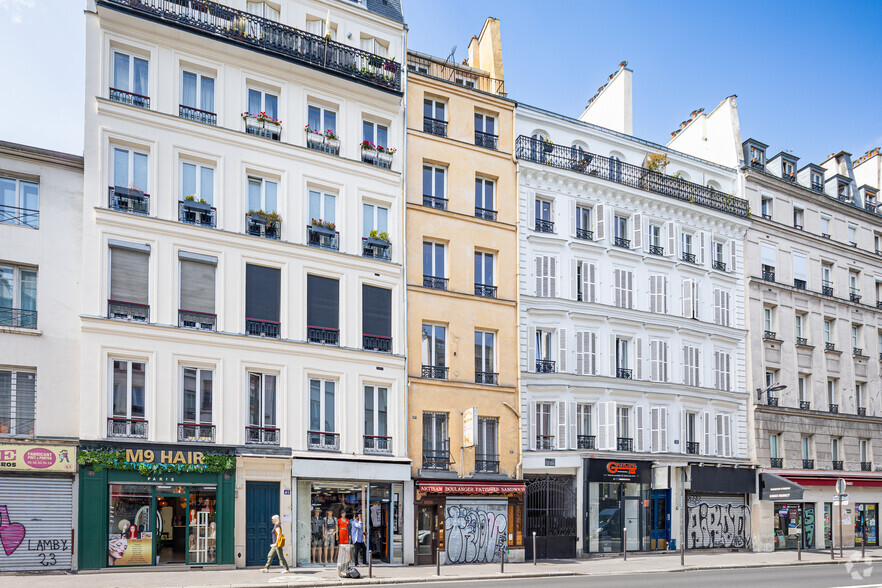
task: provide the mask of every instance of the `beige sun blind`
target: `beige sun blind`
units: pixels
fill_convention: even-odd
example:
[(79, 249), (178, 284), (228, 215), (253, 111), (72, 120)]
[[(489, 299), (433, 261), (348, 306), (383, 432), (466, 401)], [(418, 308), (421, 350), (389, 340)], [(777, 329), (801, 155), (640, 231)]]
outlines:
[(111, 245), (110, 250), (110, 264), (111, 268), (110, 287), (110, 298), (115, 301), (127, 302), (148, 305), (149, 271), (149, 250), (137, 249)]
[(180, 262), (180, 309), (202, 313), (215, 314), (215, 285), (216, 261), (213, 257), (203, 260), (192, 259), (181, 255)]

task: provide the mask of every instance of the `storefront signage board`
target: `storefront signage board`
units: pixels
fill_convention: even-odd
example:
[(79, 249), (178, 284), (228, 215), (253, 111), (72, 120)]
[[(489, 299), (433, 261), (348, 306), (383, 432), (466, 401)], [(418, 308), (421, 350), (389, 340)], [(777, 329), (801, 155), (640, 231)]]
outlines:
[(150, 446), (140, 445), (136, 447), (130, 447), (125, 449), (125, 460), (131, 463), (164, 464), (203, 465), (203, 452), (185, 448), (162, 446)]
[(633, 460), (604, 460), (590, 459), (588, 467), (588, 480), (592, 482), (640, 482), (649, 483), (652, 471), (652, 462), (639, 461)]
[(485, 484), (465, 484), (426, 482), (419, 482), (419, 492), (424, 493), (447, 494), (496, 494), (525, 493), (526, 489), (525, 484), (515, 483)]
[(463, 447), (471, 447), (475, 445), (475, 440), (477, 437), (476, 429), (478, 421), (478, 413), (477, 408), (473, 407), (465, 410), (463, 414)]
[(72, 446), (41, 444), (0, 444), (0, 472), (7, 473), (32, 472), (58, 472), (73, 473), (77, 472), (76, 448)]

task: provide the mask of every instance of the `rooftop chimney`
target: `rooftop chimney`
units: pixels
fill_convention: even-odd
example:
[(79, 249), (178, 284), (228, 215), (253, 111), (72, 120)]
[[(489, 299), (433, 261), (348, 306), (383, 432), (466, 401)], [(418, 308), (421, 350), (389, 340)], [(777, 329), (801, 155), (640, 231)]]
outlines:
[(619, 65), (619, 69), (611, 75), (608, 82), (600, 87), (597, 94), (589, 100), (588, 104), (579, 119), (584, 122), (597, 125), (605, 128), (629, 135), (633, 135), (632, 88), (632, 70), (627, 68), (627, 61), (622, 61)]
[(472, 37), (469, 43), (467, 66), (487, 71), (491, 78), (498, 80), (504, 80), (501, 44), (500, 21), (496, 18), (488, 17), (485, 22), (480, 34)]

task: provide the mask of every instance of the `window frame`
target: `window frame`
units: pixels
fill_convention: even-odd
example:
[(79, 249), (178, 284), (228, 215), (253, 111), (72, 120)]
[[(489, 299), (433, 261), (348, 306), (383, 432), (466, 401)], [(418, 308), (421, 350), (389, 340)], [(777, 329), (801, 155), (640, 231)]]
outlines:
[[(447, 244), (445, 243), (432, 240), (423, 240), (423, 276), (428, 276), (443, 279), (447, 279), (448, 272), (446, 271), (447, 257)], [(431, 262), (431, 272), (428, 272), (426, 266), (426, 246), (431, 247), (431, 253), (428, 257)], [(441, 250), (440, 276), (438, 272), (438, 251)]]
[[(447, 199), (447, 167), (435, 164), (423, 162), (423, 180), (422, 182), (423, 196), (429, 196), (433, 198)], [(429, 186), (431, 192), (426, 194), (426, 172), (429, 172), (431, 179)], [(439, 186), (441, 190), (441, 195), (437, 193)], [(438, 181), (439, 175), (441, 179), (440, 185)]]
[[(495, 274), (496, 270), (496, 255), (492, 252), (476, 249), (474, 253), (475, 268), (476, 272), (474, 279), (474, 283), (486, 286), (496, 286)], [(489, 257), (490, 263), (490, 271), (489, 282), (487, 279), (487, 261)], [(477, 272), (479, 267), (481, 268), (480, 275), (481, 281)]]
[[(338, 428), (336, 425), (339, 417), (338, 404), (338, 400), (339, 396), (338, 391), (338, 380), (319, 376), (310, 376), (308, 379), (309, 387), (308, 406), (309, 432), (330, 433), (339, 433)], [(318, 404), (319, 408), (318, 419), (320, 428), (314, 428), (313, 423), (313, 415), (312, 411), (315, 400), (313, 398), (313, 384), (318, 382)], [(329, 404), (331, 404), (330, 409), (330, 420), (329, 417)], [(331, 428), (327, 429), (330, 422)], [(330, 393), (330, 403), (328, 397)]]
[[(180, 397), (179, 415), (181, 423), (200, 425), (214, 425), (214, 409), (215, 391), (214, 367), (180, 364), (180, 385), (179, 389)], [(189, 369), (196, 372), (195, 377), (196, 384), (195, 395), (195, 406), (194, 410), (196, 417), (192, 420), (187, 420), (186, 415), (186, 391), (185, 387), (186, 373)], [(211, 387), (209, 391), (210, 401), (210, 417), (208, 421), (202, 421), (202, 410), (200, 406), (204, 392), (202, 388), (203, 381), (202, 376), (203, 372), (211, 373)]]
[[(39, 290), (38, 286), (39, 282), (39, 268), (37, 267), (2, 263), (0, 266), (0, 270), (10, 270), (12, 278), (10, 283), (11, 291), (11, 305), (9, 309), (34, 311), (32, 312), (37, 313), (39, 306)], [(25, 286), (32, 283), (33, 285), (33, 308), (24, 308), (22, 304)], [(22, 274), (26, 272), (33, 275), (33, 280), (26, 280)], [(37, 328), (36, 315), (32, 325), (28, 328)], [(15, 320), (10, 314), (10, 323), (14, 326)]]
[[(246, 212), (250, 210), (261, 210), (265, 212), (278, 212), (279, 204), (280, 182), (274, 179), (270, 179), (259, 175), (248, 174), (246, 180), (246, 204), (247, 208)], [(260, 208), (256, 209), (251, 207), (251, 186), (254, 181), (259, 182)], [(276, 201), (273, 207), (269, 208), (267, 204), (266, 188), (268, 184), (273, 184), (276, 189), (275, 199)]]
[[(147, 360), (112, 356), (109, 359), (109, 370), (108, 411), (108, 417), (116, 419), (137, 420), (147, 421), (148, 417), (148, 404), (147, 400), (149, 384), (148, 377), (148, 364)], [(118, 361), (126, 365), (126, 415), (115, 414), (114, 405), (114, 394), (115, 376), (116, 370), (115, 365)], [(143, 396), (143, 415), (139, 416), (133, 416), (133, 377), (134, 371), (133, 367), (136, 363), (143, 366), (144, 379), (142, 392)]]
[[(33, 369), (10, 366), (0, 368), (0, 373), (5, 372), (9, 373), (9, 401), (8, 410), (0, 404), (0, 415), (5, 414), (9, 416), (0, 416), (0, 437), (35, 437), (37, 414), (37, 370)], [(26, 416), (34, 415), (32, 419), (18, 416), (22, 410), (27, 411), (27, 406), (23, 407), (19, 406), (20, 397), (23, 393), (19, 390), (19, 378), (21, 374), (31, 375), (33, 382), (33, 395), (31, 399), (31, 412), (26, 412)], [(27, 432), (22, 432), (22, 426), (19, 420), (30, 420)], [(3, 427), (3, 421), (8, 419), (8, 426)]]
[[(116, 90), (147, 98), (149, 97), (150, 74), (150, 58), (131, 52), (114, 48), (111, 52), (111, 56), (110, 87)], [(146, 64), (147, 70), (147, 88), (142, 89), (144, 93), (135, 92), (135, 61), (140, 61)], [(116, 84), (117, 78), (116, 66), (117, 62), (116, 58), (117, 54), (126, 57), (128, 62), (127, 66), (128, 70), (126, 84), (126, 88), (119, 87), (120, 85)]]
[[(331, 130), (334, 134), (337, 134), (339, 119), (339, 112), (335, 109), (311, 102), (307, 103), (307, 120), (309, 128), (312, 132), (324, 135), (327, 130)], [(314, 127), (310, 121), (314, 118), (314, 113), (318, 115), (319, 127)], [(332, 118), (332, 124), (329, 126), (328, 118)]]
[[(390, 403), (389, 386), (377, 384), (365, 383), (362, 388), (364, 402), (362, 423), (363, 429), (363, 435), (366, 437), (391, 437), (390, 422), (391, 424), (389, 405)], [(383, 410), (381, 410), (380, 393), (381, 389), (384, 391)], [(369, 411), (368, 402), (368, 389), (372, 389), (371, 396), (371, 405)], [(368, 433), (368, 427), (369, 415), (371, 415), (371, 425), (372, 431)], [(384, 422), (381, 422), (381, 415), (385, 415)], [(382, 432), (380, 426), (382, 423), (383, 427)]]
[[(110, 144), (110, 180), (109, 184), (114, 188), (118, 187), (127, 188), (132, 187), (146, 194), (150, 194), (150, 154), (149, 150), (115, 144)], [(116, 156), (117, 152), (126, 152), (126, 183), (122, 185), (116, 183), (117, 171), (117, 160)], [(144, 158), (144, 169), (145, 171), (143, 188), (136, 186), (135, 157), (140, 156)]]
[[(447, 356), (447, 325), (429, 322), (422, 323), (421, 338), (421, 347), (425, 345), (421, 350), (421, 358), (423, 362), (421, 365), (438, 368), (443, 368), (448, 367)], [(442, 336), (440, 351), (438, 337), (439, 329)], [(427, 334), (427, 327), (432, 330)], [(425, 363), (428, 359), (429, 363)]]
[[(216, 94), (216, 77), (211, 75), (205, 74), (192, 68), (181, 67), (181, 96), (180, 105), (187, 108), (191, 108), (216, 115), (215, 107), (216, 108), (215, 98)], [(196, 105), (191, 106), (185, 103), (185, 93), (184, 91), (186, 75), (196, 76)], [(204, 80), (211, 80), (212, 89), (211, 92), (211, 108), (207, 108), (203, 103), (204, 93)]]
[[(214, 207), (214, 199), (216, 184), (217, 171), (216, 166), (199, 163), (185, 159), (181, 159), (179, 168), (180, 172), (180, 200), (185, 201), (186, 196), (193, 195), (196, 202), (200, 199), (206, 200), (210, 206)], [(188, 195), (185, 184), (185, 166), (193, 166), (195, 169), (195, 181), (194, 192)], [(203, 175), (205, 170), (210, 170), (211, 174), (210, 198), (204, 198), (203, 183), (204, 178)]]
[[(0, 175), (0, 182), (11, 182), (13, 186), (13, 199), (11, 205), (0, 201), (0, 224), (5, 224), (30, 227), (39, 230), (40, 195), (40, 185), (39, 180), (35, 181)], [(32, 186), (36, 191), (36, 208), (29, 208), (26, 201), (25, 186)], [(9, 207), (20, 210), (22, 212), (5, 212)], [(37, 214), (23, 214), (26, 212), (34, 212)]]
[[(480, 329), (475, 329), (475, 366), (477, 372), (490, 373), (498, 373), (497, 354), (497, 332)], [(479, 364), (482, 369), (478, 370)]]
[[(428, 118), (437, 121), (448, 122), (447, 115), (448, 108), (447, 102), (440, 99), (428, 97), (424, 97), (423, 104), (423, 119)], [(426, 106), (430, 109), (432, 116), (427, 116)], [(438, 116), (439, 104), (442, 116), (439, 118)]]
[[(276, 119), (280, 117), (279, 113), (281, 101), (281, 94), (253, 85), (248, 85), (246, 88), (246, 111), (248, 115), (255, 116), (263, 112), (269, 116)], [(256, 93), (260, 95), (260, 107), (258, 112), (251, 112), (251, 99), (252, 93)], [(275, 97), (275, 115), (267, 109), (267, 96)]]

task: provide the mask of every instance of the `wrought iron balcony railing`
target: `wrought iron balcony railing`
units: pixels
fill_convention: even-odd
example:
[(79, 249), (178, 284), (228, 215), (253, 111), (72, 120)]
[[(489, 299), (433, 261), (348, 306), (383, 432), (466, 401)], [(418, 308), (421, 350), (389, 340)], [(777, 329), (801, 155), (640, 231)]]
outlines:
[(103, 4), (127, 10), (152, 20), (187, 30), (196, 31), (204, 35), (269, 54), (395, 93), (401, 94), (401, 64), (392, 59), (369, 53), (342, 43), (328, 40), (299, 29), (209, 0), (99, 0), (99, 5)]
[(696, 254), (692, 253), (688, 253), (684, 252), (681, 257), (682, 261), (684, 261), (690, 263), (696, 263)]
[(492, 372), (476, 371), (475, 376), (475, 382), (481, 384), (498, 385), (498, 373)]
[(536, 359), (536, 373), (555, 373), (555, 361), (546, 359)]
[(762, 271), (762, 279), (768, 281), (775, 282), (776, 280), (776, 273), (773, 271)]
[(863, 348), (853, 347), (853, 355), (858, 356), (863, 356)]
[[(424, 447), (422, 451), (422, 469), (438, 471), (448, 471), (451, 461), (449, 448), (440, 449), (429, 449)], [(447, 441), (444, 447), (449, 447), (449, 441)]]
[(625, 238), (616, 236), (618, 237), (614, 237), (614, 243), (613, 243), (616, 247), (629, 248), (631, 247), (631, 241)]
[(773, 468), (783, 468), (783, 458), (776, 458), (772, 457), (774, 458), (770, 458), (770, 467)]
[(216, 126), (217, 122), (217, 114), (215, 113), (183, 105), (179, 105), (179, 117), (193, 121), (205, 124)]
[(475, 217), (491, 221), (497, 221), (497, 211), (478, 207), (475, 207)]
[(216, 330), (217, 316), (216, 314), (198, 312), (181, 309), (179, 309), (179, 327), (203, 330)]
[(179, 201), (179, 221), (184, 223), (193, 224), (206, 227), (216, 227), (216, 209), (209, 205), (193, 201)]
[(690, 455), (698, 455), (700, 452), (700, 442), (688, 441), (686, 443), (686, 453)]
[(268, 320), (258, 319), (246, 318), (246, 334), (248, 335), (275, 338), (280, 338), (280, 322)]
[(861, 471), (868, 472), (872, 471), (872, 462), (870, 462), (862, 461), (860, 465), (861, 465)]
[(111, 209), (126, 212), (145, 215), (149, 215), (149, 201), (150, 195), (134, 188), (127, 188), (118, 186), (109, 186), (109, 198), (108, 207)]
[(422, 56), (413, 52), (409, 51), (407, 57), (407, 67), (409, 71), (424, 75), (471, 89), (501, 96), (505, 96), (504, 84), (503, 80), (494, 78), (473, 68), (461, 67), (454, 63), (446, 62), (440, 63), (427, 56)]
[(339, 232), (319, 225), (307, 225), (307, 244), (311, 246), (333, 250), (339, 250)]
[(495, 150), (497, 149), (498, 136), (493, 134), (475, 131), (475, 145)]
[(273, 218), (260, 214), (253, 213), (246, 215), (246, 234), (270, 239), (279, 240), (281, 235), (281, 221), (272, 219)]
[(581, 228), (576, 228), (576, 238), (582, 240), (593, 241), (594, 237), (593, 231), (587, 229)]
[(810, 410), (811, 408), (811, 402), (809, 401), (808, 401), (803, 400), (799, 401), (799, 408), (803, 410)]
[(819, 192), (823, 192), (824, 190), (823, 183), (811, 182), (810, 187), (811, 190)]
[(842, 460), (833, 460), (832, 463), (832, 469), (835, 470), (843, 470), (844, 468), (844, 461)]
[(850, 301), (855, 303), (859, 303), (862, 297), (859, 292), (859, 291), (855, 289), (851, 289), (849, 293), (849, 299)]
[(802, 469), (814, 469), (814, 460), (812, 459), (803, 459), (802, 462)]
[(307, 342), (316, 343), (327, 345), (339, 345), (339, 329), (318, 327), (314, 326), (307, 326)]
[(423, 286), (429, 288), (443, 290), (448, 290), (448, 278), (441, 277), (428, 275), (423, 275)]
[(803, 337), (796, 337), (795, 340), (795, 344), (798, 346), (808, 346), (807, 338)]
[[(521, 135), (516, 140), (516, 156), (520, 159), (543, 164), (562, 169), (571, 170), (658, 194), (741, 217), (748, 217), (748, 205), (747, 201), (699, 184), (634, 165), (621, 162), (610, 157), (582, 152), (575, 155), (568, 145), (554, 145), (550, 153), (544, 149), (541, 140)], [(584, 161), (586, 165), (575, 165)]]
[(554, 233), (554, 222), (549, 220), (537, 218), (535, 222), (534, 228), (536, 232), (550, 233)]
[(779, 406), (779, 397), (769, 396), (767, 398), (767, 405), (770, 406), (775, 407)]
[(137, 438), (146, 438), (148, 430), (148, 420), (137, 418), (113, 417), (107, 418), (107, 437)]
[(495, 474), (499, 472), (499, 456), (495, 454), (476, 454), (475, 461), (475, 473), (488, 473)]
[(388, 336), (381, 336), (365, 334), (363, 336), (363, 349), (373, 351), (391, 353), (392, 349), (392, 337)]
[(211, 424), (185, 422), (183, 423), (178, 423), (178, 441), (185, 442), (215, 443), (215, 426)]
[(821, 233), (821, 237), (827, 239), (831, 239), (831, 235), (827, 233)]
[(632, 369), (624, 368), (616, 368), (616, 377), (623, 379), (632, 379)]
[(256, 445), (280, 445), (280, 429), (276, 427), (266, 426), (262, 427), (253, 425), (244, 427), (246, 436), (245, 443)]
[(149, 322), (149, 305), (108, 299), (108, 318), (121, 320), (125, 320), (137, 322)]
[(447, 121), (424, 116), (424, 120), (423, 131), (427, 133), (442, 137), (447, 137)]
[(859, 416), (867, 416), (867, 408), (865, 407), (858, 407), (856, 413)]
[(825, 342), (825, 351), (836, 351), (835, 343), (831, 342)]
[(550, 450), (554, 449), (554, 443), (555, 437), (552, 435), (537, 435), (536, 444), (537, 450)]
[(32, 310), (4, 307), (0, 307), (0, 325), (23, 328), (37, 329), (37, 310)]
[(577, 448), (584, 450), (594, 450), (596, 447), (596, 435), (577, 435)]
[(839, 405), (837, 404), (829, 404), (828, 407), (830, 413), (838, 413), (839, 411)]
[(448, 199), (446, 198), (423, 194), (423, 205), (441, 210), (447, 210)]
[(421, 368), (421, 377), (431, 379), (447, 380), (448, 372), (448, 367), (444, 366), (422, 365)]
[(828, 296), (833, 296), (834, 290), (832, 282), (824, 280), (822, 283), (822, 294)]
[(769, 340), (777, 340), (777, 333), (773, 331), (765, 330), (764, 330), (763, 334), (763, 338)]
[(365, 454), (388, 454), (392, 453), (391, 442), (392, 444), (392, 436), (381, 436), (363, 435), (363, 450)]
[(804, 280), (798, 279), (794, 279), (794, 288), (799, 289), (805, 290), (807, 287), (807, 282)]
[(497, 298), (497, 286), (491, 285), (481, 284), (475, 283), (475, 295), (484, 297), (493, 298)]
[(110, 100), (146, 109), (150, 109), (150, 97), (114, 88), (109, 88), (109, 98)]
[(363, 257), (378, 259), (386, 261), (391, 261), (391, 243), (374, 238), (367, 237), (369, 238), (362, 238), (362, 253)]
[(0, 204), (0, 223), (5, 224), (14, 224), (38, 228), (39, 226), (39, 210), (23, 208)]
[(311, 450), (340, 451), (340, 434), (335, 432), (311, 431), (307, 431), (307, 448)]
[(633, 451), (633, 438), (621, 437), (617, 437), (617, 442), (616, 446), (618, 451), (630, 452)]
[(723, 272), (727, 271), (727, 265), (726, 263), (719, 260), (713, 260), (712, 263), (712, 268), (716, 270), (723, 271)]

